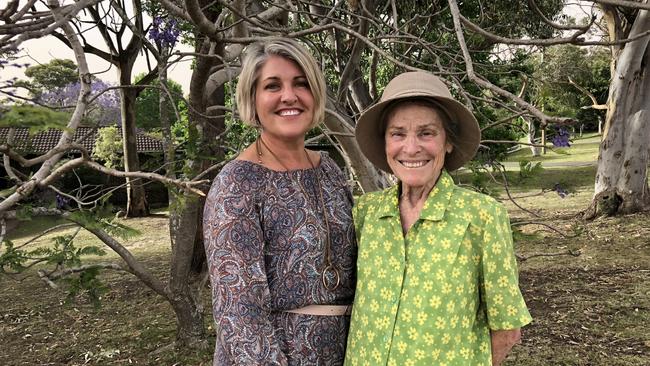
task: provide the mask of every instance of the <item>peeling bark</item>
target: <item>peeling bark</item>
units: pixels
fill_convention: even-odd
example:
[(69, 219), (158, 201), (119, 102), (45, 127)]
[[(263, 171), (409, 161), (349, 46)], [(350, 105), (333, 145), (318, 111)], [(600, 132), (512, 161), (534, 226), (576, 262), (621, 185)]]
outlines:
[[(591, 204), (586, 213), (586, 218), (592, 218), (598, 215), (610, 215), (640, 212), (650, 208), (650, 198), (647, 180), (647, 169), (650, 153), (650, 130), (647, 125), (650, 121), (650, 78), (648, 66), (650, 62), (650, 35), (624, 45), (622, 50), (612, 50), (618, 55), (611, 83), (603, 137), (600, 147), (594, 194)], [(631, 37), (650, 30), (650, 12), (640, 9), (627, 35), (617, 26), (622, 22), (614, 20), (616, 14), (610, 12), (607, 17), (614, 24), (609, 24), (610, 31), (620, 31), (616, 39)]]

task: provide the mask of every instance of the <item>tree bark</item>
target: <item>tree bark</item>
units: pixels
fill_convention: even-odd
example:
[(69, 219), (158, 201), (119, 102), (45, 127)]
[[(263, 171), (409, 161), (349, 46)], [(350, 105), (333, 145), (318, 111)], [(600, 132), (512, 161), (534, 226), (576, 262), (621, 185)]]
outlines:
[(527, 132), (528, 130), (527, 136), (528, 142), (530, 144), (531, 153), (533, 157), (537, 157), (541, 155), (541, 147), (537, 146), (532, 146), (536, 144), (535, 139), (535, 135), (536, 131), (534, 123), (534, 120), (531, 119), (526, 117), (523, 117), (523, 118), (527, 124)]
[[(141, 170), (137, 153), (136, 137), (137, 139), (135, 106), (137, 95), (137, 89), (128, 88), (120, 88), (120, 100), (124, 162), (125, 172), (135, 172)], [(126, 217), (141, 217), (149, 215), (149, 208), (144, 189), (141, 179), (126, 178), (127, 204)], [(122, 86), (131, 86), (131, 71), (133, 66), (133, 62), (128, 62), (121, 63), (118, 69), (120, 84)]]
[(391, 185), (387, 175), (373, 166), (373, 165), (362, 153), (354, 137), (354, 129), (351, 123), (344, 114), (338, 111), (333, 103), (328, 103), (326, 116), (324, 123), (328, 130), (334, 133), (342, 149), (345, 153), (346, 163), (350, 166), (357, 178), (363, 192), (370, 192), (385, 188)]
[[(165, 176), (172, 179), (176, 178), (175, 169), (175, 146), (171, 131), (171, 122), (169, 118), (170, 109), (169, 107), (169, 103), (174, 103), (174, 101), (167, 98), (167, 94), (163, 89), (167, 89), (167, 73), (166, 62), (160, 62), (158, 66), (159, 84), (162, 89), (159, 92), (159, 116), (163, 139), (162, 141), (164, 162), (165, 166)], [(161, 49), (160, 55), (167, 55), (167, 49)], [(171, 195), (168, 195), (168, 202), (171, 206), (172, 202)]]
[[(617, 52), (619, 56), (614, 64), (615, 69), (611, 81), (604, 131), (599, 153), (594, 195), (590, 208), (586, 211), (586, 216), (592, 218), (599, 215), (612, 215), (639, 212), (650, 208), (650, 198), (647, 180), (647, 169), (650, 151), (650, 130), (648, 126), (650, 119), (650, 78), (648, 66), (650, 62), (650, 35), (624, 45), (623, 49)], [(646, 10), (640, 10), (637, 15), (629, 33), (622, 37), (633, 37), (650, 29), (650, 13)]]
[(169, 286), (170, 302), (176, 315), (177, 325), (177, 336), (176, 341), (179, 346), (194, 348), (207, 346), (203, 321), (203, 316), (197, 292), (191, 285), (189, 280), (191, 271), (193, 257), (195, 253), (194, 244), (195, 233), (197, 233), (199, 213), (202, 207), (201, 200), (194, 195), (184, 194), (170, 209), (170, 231), (172, 243), (172, 253)]

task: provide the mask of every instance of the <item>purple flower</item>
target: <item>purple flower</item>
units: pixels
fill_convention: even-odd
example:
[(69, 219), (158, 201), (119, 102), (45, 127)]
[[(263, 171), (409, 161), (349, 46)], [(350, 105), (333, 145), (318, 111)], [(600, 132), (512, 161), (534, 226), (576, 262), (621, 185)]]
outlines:
[(555, 127), (555, 134), (552, 139), (552, 142), (555, 147), (570, 147), (570, 134), (568, 130), (566, 128), (562, 127)]
[(65, 208), (69, 203), (70, 199), (63, 196), (59, 194), (57, 194), (56, 197), (56, 205), (57, 209), (61, 210)]
[(172, 48), (178, 40), (180, 33), (177, 20), (173, 18), (154, 17), (153, 23), (148, 35), (150, 39), (154, 41), (160, 47)]
[[(113, 89), (102, 93), (89, 107), (86, 112), (86, 116), (94, 122), (96, 122), (101, 126), (115, 124), (120, 122), (120, 98), (117, 90)], [(76, 104), (81, 89), (79, 81), (67, 85), (63, 87), (48, 91), (40, 95), (38, 99), (42, 103), (52, 106), (72, 109)], [(112, 85), (101, 80), (94, 80), (91, 85), (91, 98)]]

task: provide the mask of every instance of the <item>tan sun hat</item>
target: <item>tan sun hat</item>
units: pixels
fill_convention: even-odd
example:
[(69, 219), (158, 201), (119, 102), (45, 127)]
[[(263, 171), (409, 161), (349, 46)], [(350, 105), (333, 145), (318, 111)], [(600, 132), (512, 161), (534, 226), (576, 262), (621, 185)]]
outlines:
[(438, 77), (426, 72), (417, 71), (402, 73), (391, 80), (384, 90), (380, 101), (363, 112), (356, 125), (355, 136), (360, 147), (365, 156), (377, 167), (387, 172), (392, 173), (387, 161), (385, 149), (384, 131), (380, 131), (386, 107), (396, 100), (418, 98), (429, 98), (437, 102), (448, 115), (452, 123), (457, 123), (457, 138), (452, 152), (445, 156), (445, 168), (449, 171), (453, 171), (459, 168), (474, 157), (480, 142), (481, 134), (478, 122), (472, 113), (462, 104), (454, 99), (445, 84)]

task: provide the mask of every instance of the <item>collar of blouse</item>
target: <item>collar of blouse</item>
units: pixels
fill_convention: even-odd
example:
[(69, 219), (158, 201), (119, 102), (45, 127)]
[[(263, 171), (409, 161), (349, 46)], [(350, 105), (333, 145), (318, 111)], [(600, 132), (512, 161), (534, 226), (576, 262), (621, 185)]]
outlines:
[[(439, 221), (443, 219), (445, 211), (449, 205), (449, 200), (451, 199), (455, 185), (452, 178), (446, 170), (443, 170), (438, 181), (429, 194), (420, 214), (420, 219), (435, 221)], [(397, 184), (388, 189), (387, 194), (383, 196), (384, 198), (376, 211), (377, 218), (392, 217), (399, 217), (399, 188)]]

